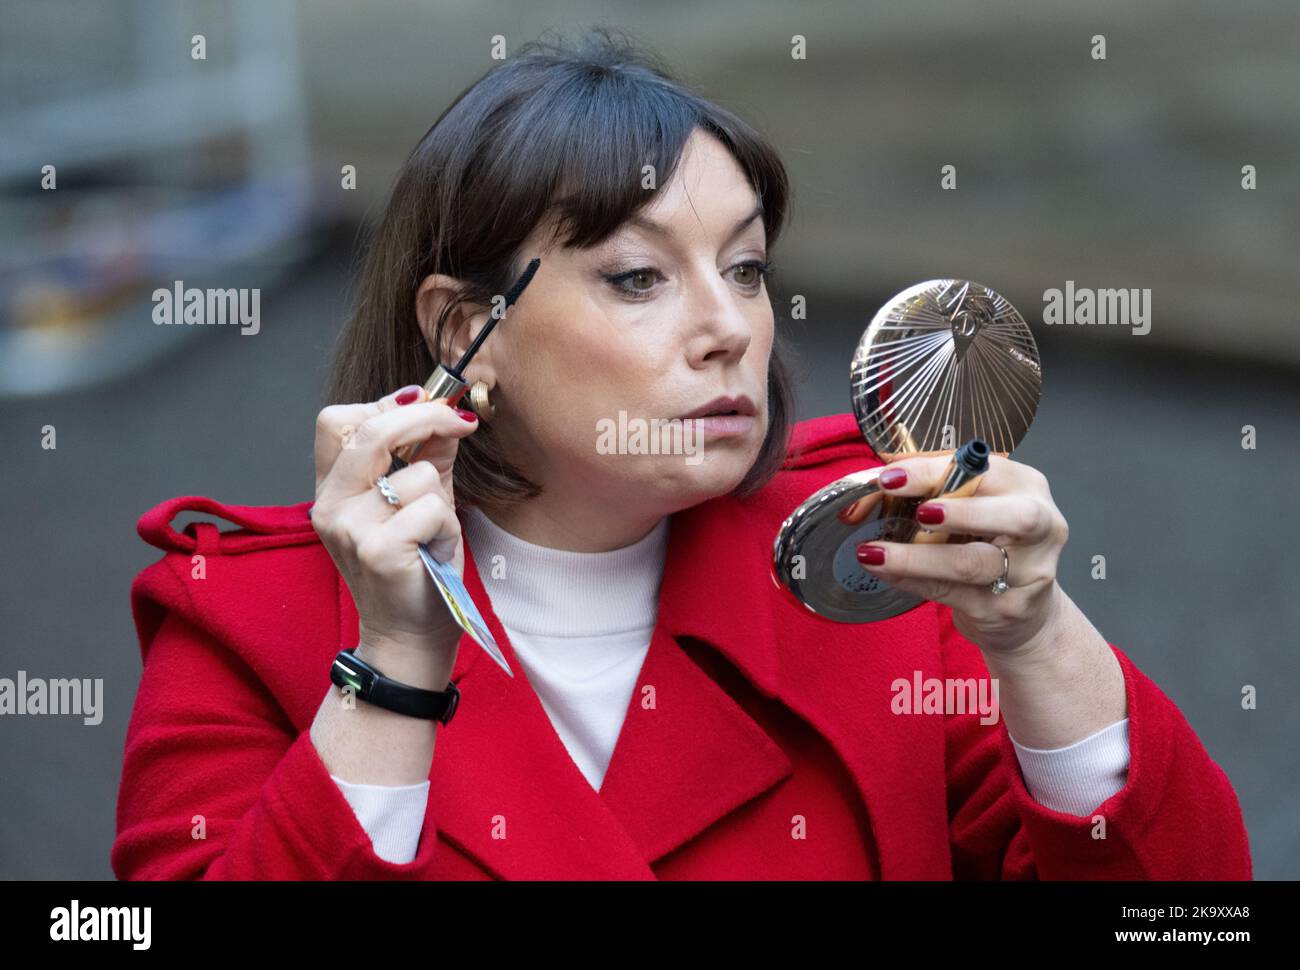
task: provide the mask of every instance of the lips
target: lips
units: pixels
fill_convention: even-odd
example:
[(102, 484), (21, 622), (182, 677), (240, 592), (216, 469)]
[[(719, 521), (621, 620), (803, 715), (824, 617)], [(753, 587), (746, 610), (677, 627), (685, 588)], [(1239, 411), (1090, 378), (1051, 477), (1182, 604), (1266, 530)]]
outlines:
[(756, 415), (756, 408), (751, 399), (743, 395), (735, 397), (723, 396), (713, 399), (681, 417), (688, 419), (719, 415), (739, 415), (752, 416)]

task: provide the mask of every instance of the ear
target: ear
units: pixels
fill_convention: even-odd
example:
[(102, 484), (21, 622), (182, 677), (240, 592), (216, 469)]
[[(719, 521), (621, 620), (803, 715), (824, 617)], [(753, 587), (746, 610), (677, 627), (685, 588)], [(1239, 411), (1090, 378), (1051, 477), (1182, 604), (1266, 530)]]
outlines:
[[(490, 308), (462, 302), (450, 312), (444, 324), (441, 349), (435, 345), (435, 332), (438, 319), (443, 310), (460, 292), (460, 282), (445, 274), (431, 274), (421, 282), (416, 295), (416, 312), (417, 320), (427, 348), (435, 361), (451, 365), (457, 362), (475, 337), (490, 318)], [(492, 338), (488, 338), (467, 368), (466, 378), (471, 384), (482, 379), (495, 386), (496, 377), (491, 355)]]

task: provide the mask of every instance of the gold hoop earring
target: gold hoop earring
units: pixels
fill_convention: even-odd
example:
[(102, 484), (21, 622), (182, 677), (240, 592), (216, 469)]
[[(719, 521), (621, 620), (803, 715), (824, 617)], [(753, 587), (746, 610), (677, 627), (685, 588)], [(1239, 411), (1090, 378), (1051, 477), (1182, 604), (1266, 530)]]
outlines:
[(495, 408), (491, 403), (489, 397), (490, 388), (485, 381), (477, 381), (471, 386), (469, 395), (473, 409), (482, 420), (489, 420), (495, 416)]

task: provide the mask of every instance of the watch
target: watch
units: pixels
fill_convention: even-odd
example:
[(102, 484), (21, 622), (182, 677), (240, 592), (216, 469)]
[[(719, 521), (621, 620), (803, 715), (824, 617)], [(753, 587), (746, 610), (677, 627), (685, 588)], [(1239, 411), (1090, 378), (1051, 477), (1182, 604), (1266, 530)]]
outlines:
[(390, 679), (358, 657), (352, 649), (339, 651), (330, 669), (330, 679), (336, 686), (352, 689), (357, 697), (377, 706), (408, 716), (437, 721), (444, 725), (450, 722), (459, 704), (460, 693), (454, 682), (449, 682), (446, 691), (435, 691), (413, 687)]

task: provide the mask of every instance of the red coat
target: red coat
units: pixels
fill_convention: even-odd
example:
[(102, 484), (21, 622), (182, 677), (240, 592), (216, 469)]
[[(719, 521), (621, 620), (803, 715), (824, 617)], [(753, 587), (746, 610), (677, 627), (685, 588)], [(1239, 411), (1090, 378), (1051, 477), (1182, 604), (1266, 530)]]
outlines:
[[(453, 671), (463, 699), (452, 724), (438, 729), (429, 803), (417, 857), (409, 865), (381, 861), (313, 747), (307, 731), (326, 692), (332, 655), (358, 641), (353, 599), (308, 520), (309, 501), (285, 507), (225, 506), (200, 496), (171, 499), (144, 514), (138, 531), (167, 554), (137, 575), (131, 593), (145, 666), (126, 741), (111, 866), (123, 879), (952, 879), (1250, 879), (1248, 840), (1233, 787), (1169, 698), (1117, 649), (1129, 701), (1131, 764), (1127, 785), (1094, 813), (1105, 817), (1105, 838), (1094, 838), (1095, 818), (1064, 815), (1037, 803), (1026, 789), (1004, 723), (980, 724), (980, 714), (893, 714), (891, 685), (898, 677), (988, 677), (981, 652), (954, 629), (949, 608), (930, 603), (888, 621), (853, 626), (827, 622), (790, 603), (774, 586), (768, 565), (776, 529), (795, 504), (832, 479), (880, 463), (863, 442), (851, 414), (800, 423), (785, 467), (765, 489), (747, 500), (721, 497), (673, 516), (656, 629), (602, 788), (595, 792), (573, 763), (531, 687), (493, 610), (467, 546), (465, 581), (517, 675), (511, 680), (466, 636)], [(242, 527), (227, 533), (199, 522), (178, 533), (169, 522), (182, 509), (215, 514)], [(642, 707), (643, 685), (654, 686), (654, 707)], [(195, 554), (204, 555), (205, 578), (193, 578)], [(193, 837), (202, 815), (207, 837)]]

